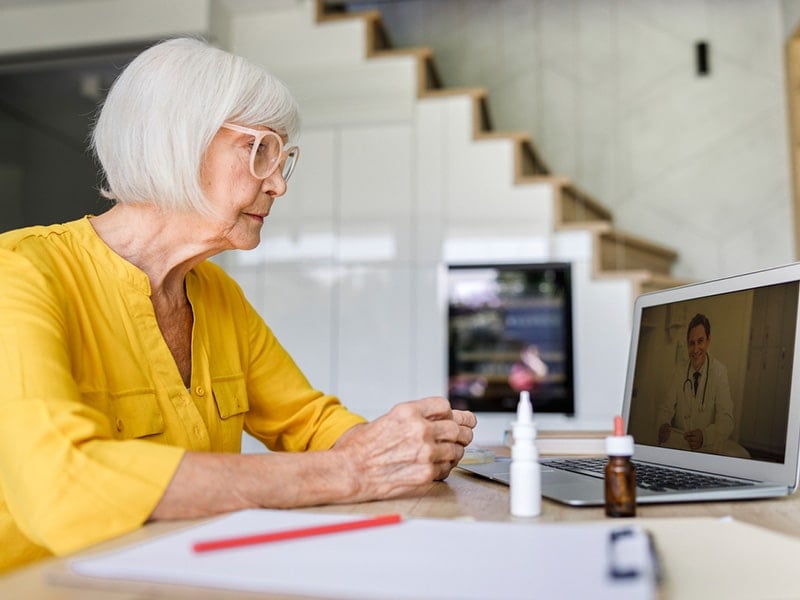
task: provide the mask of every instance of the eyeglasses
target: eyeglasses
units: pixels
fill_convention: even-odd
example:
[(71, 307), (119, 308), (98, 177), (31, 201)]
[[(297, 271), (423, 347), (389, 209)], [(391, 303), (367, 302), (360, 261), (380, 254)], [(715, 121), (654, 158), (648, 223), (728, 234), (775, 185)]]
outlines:
[(297, 163), (299, 156), (299, 147), (295, 146), (284, 147), (281, 137), (272, 130), (258, 130), (226, 122), (221, 127), (242, 133), (252, 135), (254, 139), (251, 152), (249, 164), (251, 174), (258, 179), (265, 179), (269, 177), (280, 167), (283, 180), (288, 181)]

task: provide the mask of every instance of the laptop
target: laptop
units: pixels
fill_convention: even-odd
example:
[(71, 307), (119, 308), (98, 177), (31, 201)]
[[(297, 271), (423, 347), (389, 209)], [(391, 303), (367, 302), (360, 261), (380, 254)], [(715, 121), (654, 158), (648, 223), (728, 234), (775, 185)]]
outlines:
[[(800, 439), (800, 363), (798, 359), (800, 263), (640, 295), (636, 300), (622, 412), (628, 434), (634, 436), (634, 462), (637, 473), (637, 502), (641, 504), (763, 498), (789, 495), (797, 489)], [(542, 457), (542, 496), (572, 506), (604, 505), (603, 467), (607, 458)], [(500, 460), (492, 463), (464, 465), (460, 468), (508, 485), (510, 461)], [(661, 474), (656, 479), (648, 478), (651, 471)]]

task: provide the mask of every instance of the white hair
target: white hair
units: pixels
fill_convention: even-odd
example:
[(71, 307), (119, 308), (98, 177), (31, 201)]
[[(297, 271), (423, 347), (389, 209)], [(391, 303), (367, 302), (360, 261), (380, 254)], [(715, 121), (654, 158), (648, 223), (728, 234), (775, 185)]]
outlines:
[(285, 85), (264, 69), (195, 38), (177, 38), (158, 43), (143, 52), (128, 65), (113, 84), (99, 112), (90, 142), (105, 175), (104, 196), (120, 203), (151, 203), (168, 210), (196, 210), (207, 214), (211, 209), (200, 182), (200, 168), (207, 148), (223, 123), (231, 120), (246, 126), (261, 125), (291, 138), (299, 131), (299, 113), (296, 103)]

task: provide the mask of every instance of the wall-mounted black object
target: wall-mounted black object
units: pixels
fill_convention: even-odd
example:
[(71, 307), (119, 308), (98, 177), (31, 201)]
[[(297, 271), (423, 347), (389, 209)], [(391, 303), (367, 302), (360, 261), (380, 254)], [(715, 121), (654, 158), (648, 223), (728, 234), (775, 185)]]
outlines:
[(701, 41), (696, 43), (695, 47), (696, 61), (696, 70), (698, 76), (708, 76), (710, 73), (710, 48), (708, 42)]

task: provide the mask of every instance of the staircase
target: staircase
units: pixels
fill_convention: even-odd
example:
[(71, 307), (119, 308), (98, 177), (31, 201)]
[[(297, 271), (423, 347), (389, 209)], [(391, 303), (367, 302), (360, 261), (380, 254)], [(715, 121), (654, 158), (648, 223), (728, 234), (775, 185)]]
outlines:
[(554, 205), (554, 227), (559, 230), (577, 229), (591, 232), (594, 250), (593, 272), (595, 277), (627, 277), (633, 282), (634, 295), (684, 284), (689, 282), (675, 279), (669, 275), (678, 255), (674, 250), (614, 228), (610, 211), (564, 176), (553, 175), (528, 133), (519, 131), (497, 131), (493, 128), (487, 90), (482, 88), (444, 88), (431, 48), (394, 48), (378, 10), (351, 12), (344, 3), (333, 0), (316, 0), (317, 22), (322, 23), (346, 19), (361, 19), (364, 23), (366, 54), (371, 60), (405, 55), (414, 57), (417, 63), (417, 94), (419, 98), (431, 98), (446, 95), (463, 95), (470, 98), (473, 106), (473, 137), (476, 141), (504, 139), (512, 141), (514, 148), (514, 182), (521, 185), (546, 183), (553, 186), (557, 199)]

